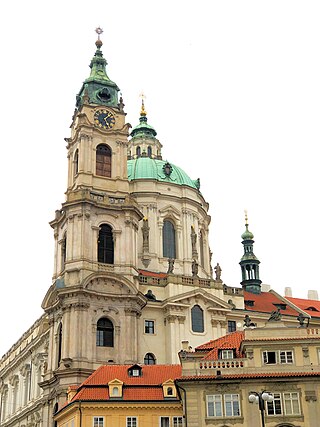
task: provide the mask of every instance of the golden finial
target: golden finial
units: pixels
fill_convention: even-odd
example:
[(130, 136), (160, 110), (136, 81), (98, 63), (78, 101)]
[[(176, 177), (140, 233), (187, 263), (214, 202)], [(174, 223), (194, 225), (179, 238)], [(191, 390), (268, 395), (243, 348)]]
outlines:
[(247, 229), (248, 226), (248, 216), (246, 208), (244, 212), (245, 214), (245, 225)]
[(146, 97), (142, 91), (140, 95), (142, 102), (140, 113), (141, 116), (146, 116), (147, 114), (146, 109), (145, 111), (144, 100)]

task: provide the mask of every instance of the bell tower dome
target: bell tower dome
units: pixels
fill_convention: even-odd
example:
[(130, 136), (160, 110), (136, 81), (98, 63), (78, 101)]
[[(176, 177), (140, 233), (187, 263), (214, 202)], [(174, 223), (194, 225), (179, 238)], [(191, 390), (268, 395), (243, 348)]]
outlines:
[(244, 253), (241, 259), (240, 263), (242, 275), (242, 279), (241, 284), (244, 290), (252, 293), (259, 294), (261, 293), (261, 281), (259, 278), (259, 266), (260, 262), (253, 252), (254, 235), (249, 231), (248, 226), (248, 220), (247, 213), (245, 213), (245, 225), (246, 229), (242, 235), (242, 242), (244, 249)]

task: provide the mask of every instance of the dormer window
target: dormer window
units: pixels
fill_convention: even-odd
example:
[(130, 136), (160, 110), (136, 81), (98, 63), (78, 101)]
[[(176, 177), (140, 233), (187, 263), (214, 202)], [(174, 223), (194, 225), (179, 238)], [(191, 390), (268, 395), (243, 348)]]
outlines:
[(233, 349), (229, 349), (227, 350), (219, 350), (219, 359), (233, 359), (234, 357), (234, 351)]
[(118, 379), (114, 379), (108, 383), (109, 391), (109, 397), (117, 399), (122, 398), (122, 394), (123, 382)]
[(253, 307), (255, 302), (254, 300), (245, 300), (244, 302), (246, 306), (251, 307)]
[(168, 380), (162, 384), (163, 388), (163, 393), (165, 398), (174, 398), (177, 396), (175, 387), (174, 382), (172, 379), (170, 379)]
[(317, 312), (320, 311), (315, 308), (315, 307), (311, 306), (307, 308), (304, 310), (314, 311), (312, 312)]
[(128, 370), (128, 376), (133, 377), (141, 377), (142, 375), (142, 370), (141, 366), (137, 365), (132, 365)]
[(278, 309), (282, 310), (286, 310), (287, 304), (283, 303), (273, 303), (274, 306)]

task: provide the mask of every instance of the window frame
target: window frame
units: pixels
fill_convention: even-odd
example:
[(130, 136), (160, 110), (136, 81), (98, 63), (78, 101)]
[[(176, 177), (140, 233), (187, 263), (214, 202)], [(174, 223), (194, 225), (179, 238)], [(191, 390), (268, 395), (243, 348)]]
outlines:
[[(266, 350), (262, 351), (262, 360), (264, 365), (288, 364), (292, 365), (294, 362), (294, 351), (292, 350), (276, 350), (268, 351), (270, 350)], [(269, 362), (269, 359), (271, 354), (275, 354), (275, 361), (273, 362)]]
[[(103, 347), (114, 348), (114, 340), (115, 336), (114, 331), (114, 325), (112, 321), (112, 320), (107, 317), (101, 317), (97, 320), (96, 327), (96, 347)], [(107, 326), (99, 325), (99, 321), (101, 324), (101, 321), (107, 321), (109, 326)]]
[[(283, 415), (283, 407), (281, 393), (270, 393), (273, 397), (275, 399), (271, 402), (265, 402), (267, 403), (266, 407), (266, 411), (267, 415), (272, 417), (273, 416)], [(277, 412), (277, 408), (279, 410), (280, 407), (280, 412)]]
[[(104, 427), (104, 417), (102, 416), (93, 416), (93, 427)], [(102, 421), (102, 424), (99, 423)], [(97, 425), (96, 423), (97, 421)]]
[[(170, 416), (159, 416), (159, 427), (170, 427), (171, 425), (170, 420)], [(168, 420), (169, 424), (167, 425), (162, 425), (162, 420), (164, 419)]]
[(111, 178), (112, 174), (112, 150), (110, 146), (106, 144), (102, 143), (97, 145), (95, 150), (96, 154), (95, 159), (96, 166), (95, 173), (96, 176), (103, 177)]
[[(227, 360), (234, 359), (234, 353), (233, 349), (220, 349), (219, 354), (219, 359)], [(232, 357), (229, 357), (230, 356)]]
[(228, 333), (231, 333), (236, 331), (237, 329), (236, 321), (234, 320), (228, 320), (227, 326), (228, 328)]
[(165, 218), (163, 222), (162, 231), (162, 254), (164, 258), (175, 259), (177, 258), (177, 239), (176, 226), (174, 222), (174, 221), (169, 218)]
[[(225, 417), (239, 417), (241, 416), (240, 397), (238, 393), (231, 393), (227, 394), (224, 394), (224, 403)], [(227, 404), (230, 403), (231, 403), (231, 412), (233, 413), (227, 413)], [(235, 403), (237, 403), (239, 413), (235, 414)], [(230, 396), (230, 399), (227, 400), (227, 396)], [(236, 399), (233, 398), (236, 396)]]
[[(151, 335), (155, 335), (155, 320), (148, 319), (144, 319), (144, 334)], [(153, 325), (149, 325), (149, 323), (151, 324)]]
[[(283, 400), (284, 414), (287, 415), (293, 415), (291, 416), (301, 415), (300, 395), (300, 393), (295, 391), (293, 392), (283, 392), (282, 397), (283, 395)], [(294, 402), (296, 402), (298, 406), (298, 412), (294, 412), (293, 408)], [(286, 402), (290, 402), (291, 412), (288, 412)], [(296, 395), (296, 397), (297, 398), (293, 399), (292, 395)], [(286, 398), (286, 395), (289, 395), (289, 398)]]
[[(134, 416), (126, 416), (126, 427), (138, 427), (138, 417)], [(133, 420), (135, 424), (132, 424)]]
[[(192, 308), (190, 309), (191, 325), (191, 329), (192, 333), (200, 334), (204, 334), (205, 332), (205, 319), (204, 317), (205, 313), (201, 306), (198, 304), (194, 304)], [(202, 315), (201, 324), (202, 322), (202, 330), (195, 330), (197, 327), (195, 323), (198, 323), (198, 319), (194, 319), (194, 316), (199, 314), (198, 313)], [(195, 311), (196, 307), (200, 309), (200, 311), (196, 312)]]
[[(207, 408), (206, 414), (208, 418), (219, 418), (223, 417), (223, 395), (221, 394), (216, 394), (212, 395), (206, 395), (206, 410)], [(220, 415), (216, 415), (217, 411), (218, 413), (219, 411), (216, 410), (216, 406), (220, 406), (220, 411)], [(210, 406), (212, 410), (212, 415), (210, 415), (209, 407), (209, 403), (213, 405), (210, 405)]]
[(173, 416), (172, 419), (172, 427), (184, 427), (184, 417), (182, 416)]
[[(150, 352), (149, 352), (145, 354), (144, 358), (144, 364), (147, 365), (156, 365), (156, 358), (154, 354)], [(146, 362), (146, 358), (147, 356), (151, 356), (152, 357), (148, 358), (150, 362), (152, 359), (153, 363), (145, 363)]]

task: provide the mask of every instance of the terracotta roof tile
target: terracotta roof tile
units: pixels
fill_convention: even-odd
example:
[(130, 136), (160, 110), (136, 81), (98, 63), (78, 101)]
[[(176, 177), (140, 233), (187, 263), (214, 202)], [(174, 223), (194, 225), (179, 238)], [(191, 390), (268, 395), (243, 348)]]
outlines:
[(143, 400), (147, 401), (164, 400), (162, 384), (169, 379), (173, 380), (181, 375), (182, 370), (180, 365), (142, 365), (142, 377), (133, 377), (128, 375), (128, 369), (133, 365), (102, 365), (88, 378), (82, 384), (78, 389), (78, 393), (73, 397), (72, 401), (79, 400), (109, 400), (108, 382), (117, 379), (123, 382), (123, 396), (122, 400), (138, 401)]
[(285, 297), (286, 299), (294, 304), (312, 317), (315, 317), (320, 318), (320, 301), (318, 300), (314, 300), (297, 298), (289, 297)]
[(165, 273), (155, 272), (144, 270), (139, 270), (139, 274), (143, 276), (159, 278), (166, 278), (168, 275)]
[(206, 381), (216, 379), (234, 379), (267, 378), (279, 378), (284, 377), (282, 378), (291, 377), (305, 377), (320, 376), (320, 372), (311, 371), (309, 372), (284, 372), (256, 373), (229, 374), (224, 374), (219, 376), (213, 375), (202, 375), (186, 376), (182, 376), (176, 379), (178, 382), (183, 381), (188, 381), (192, 380), (197, 381)]
[(213, 360), (218, 359), (218, 354), (219, 350), (224, 349), (236, 349), (236, 358), (242, 357), (242, 355), (239, 351), (240, 345), (244, 338), (244, 331), (236, 331), (219, 338), (215, 340), (212, 340), (200, 346), (196, 347), (196, 351), (210, 350), (208, 354), (202, 360)]
[[(279, 298), (271, 292), (261, 292), (261, 294), (255, 294), (245, 291), (244, 292), (245, 309), (251, 311), (255, 311), (265, 313), (270, 313), (278, 308), (275, 304), (285, 304), (285, 301)], [(280, 310), (280, 313), (284, 315), (297, 316), (299, 313), (288, 305), (285, 310)], [(252, 306), (246, 303), (246, 301), (254, 301), (254, 305)]]

